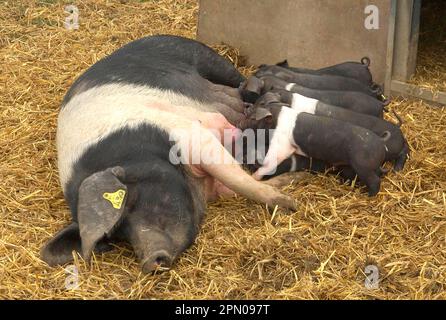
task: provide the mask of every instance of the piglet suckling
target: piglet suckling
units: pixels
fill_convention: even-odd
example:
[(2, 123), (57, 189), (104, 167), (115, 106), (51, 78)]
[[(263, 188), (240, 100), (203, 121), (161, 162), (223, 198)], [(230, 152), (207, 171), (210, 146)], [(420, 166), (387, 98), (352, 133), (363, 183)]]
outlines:
[(391, 134), (387, 133), (384, 138), (378, 136), (370, 130), (342, 121), (328, 117), (318, 116), (304, 112), (300, 112), (289, 107), (276, 105), (270, 108), (273, 126), (275, 130), (270, 143), (268, 152), (261, 167), (254, 175), (255, 179), (260, 179), (265, 175), (274, 171), (277, 165), (295, 153), (308, 157), (319, 159), (336, 166), (341, 165), (351, 166), (361, 180), (366, 184), (370, 196), (376, 195), (380, 188), (380, 176), (382, 172), (381, 166), (386, 158), (385, 142)]

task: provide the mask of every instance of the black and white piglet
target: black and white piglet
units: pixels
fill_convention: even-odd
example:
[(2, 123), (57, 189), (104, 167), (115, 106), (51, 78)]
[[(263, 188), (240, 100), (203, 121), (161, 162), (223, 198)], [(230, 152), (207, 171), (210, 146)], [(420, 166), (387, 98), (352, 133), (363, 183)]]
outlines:
[(377, 99), (383, 93), (368, 85), (365, 85), (361, 82), (353, 78), (329, 74), (318, 74), (298, 73), (276, 65), (266, 65), (260, 67), (254, 76), (261, 78), (265, 76), (275, 76), (275, 77), (286, 81), (289, 83), (295, 83), (311, 89), (325, 90), (354, 91), (363, 93)]
[(267, 107), (274, 103), (280, 105), (286, 104), (299, 112), (305, 112), (321, 116), (329, 117), (350, 123), (367, 129), (373, 132), (379, 136), (384, 136), (388, 131), (391, 135), (385, 144), (386, 148), (386, 154), (385, 161), (390, 161), (394, 162), (394, 170), (398, 171), (402, 170), (406, 161), (409, 152), (409, 148), (406, 140), (400, 128), (402, 121), (400, 117), (395, 113), (399, 122), (397, 125), (380, 118), (356, 112), (324, 103), (316, 99), (309, 98), (297, 93), (292, 93), (282, 96), (278, 93), (272, 92), (268, 92), (257, 101), (256, 107)]
[(304, 96), (316, 99), (322, 102), (340, 107), (361, 113), (368, 114), (382, 119), (386, 104), (366, 94), (360, 92), (350, 91), (324, 90), (312, 89), (282, 80), (272, 76), (265, 76), (261, 78), (264, 86), (261, 94), (271, 91), (278, 92), (285, 99), (291, 99), (287, 97), (294, 93), (298, 93)]
[(381, 166), (385, 159), (385, 142), (391, 135), (387, 132), (385, 137), (380, 137), (369, 130), (349, 123), (328, 117), (318, 116), (304, 112), (300, 112), (287, 106), (274, 105), (269, 107), (271, 113), (270, 118), (261, 120), (269, 127), (275, 128), (267, 154), (262, 165), (253, 176), (259, 180), (266, 174), (275, 170), (276, 166), (295, 153), (308, 157), (319, 159), (334, 166), (347, 165), (351, 167), (368, 188), (369, 195), (374, 196), (379, 192), (382, 172)]

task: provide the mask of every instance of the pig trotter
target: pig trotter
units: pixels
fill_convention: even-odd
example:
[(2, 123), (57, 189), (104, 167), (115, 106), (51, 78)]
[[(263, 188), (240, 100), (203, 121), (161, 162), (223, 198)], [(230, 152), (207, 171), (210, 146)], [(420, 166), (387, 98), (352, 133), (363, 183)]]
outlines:
[(397, 159), (395, 162), (394, 169), (394, 171), (401, 171), (404, 167), (406, 161), (409, 155), (409, 148), (407, 144), (407, 142), (404, 146)]
[(383, 167), (380, 167), (379, 169), (378, 167), (377, 174), (380, 178), (381, 177), (387, 174), (390, 170), (391, 169), (387, 169)]
[(358, 178), (362, 180), (367, 187), (368, 191), (368, 195), (371, 197), (377, 195), (380, 190), (381, 181), (379, 176), (374, 172), (370, 172), (367, 176), (360, 177), (358, 173)]
[(296, 211), (297, 207), (296, 200), (288, 196), (283, 195), (279, 195), (279, 196), (271, 198), (271, 202), (267, 204), (270, 209), (274, 210), (274, 209), (276, 205), (282, 208), (283, 208), (287, 209), (291, 211), (290, 213)]

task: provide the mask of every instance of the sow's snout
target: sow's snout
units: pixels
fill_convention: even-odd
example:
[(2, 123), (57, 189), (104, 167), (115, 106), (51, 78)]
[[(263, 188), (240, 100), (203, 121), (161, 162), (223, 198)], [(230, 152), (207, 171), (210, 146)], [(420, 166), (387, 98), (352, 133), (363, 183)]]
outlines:
[(149, 273), (153, 272), (157, 270), (161, 270), (165, 268), (170, 268), (174, 260), (172, 256), (168, 251), (164, 250), (157, 250), (144, 259), (141, 263), (143, 273)]
[(169, 235), (163, 230), (151, 227), (143, 227), (134, 229), (132, 239), (132, 244), (137, 255), (141, 263), (142, 271), (145, 273), (149, 273), (171, 267), (175, 258), (174, 250), (174, 245)]

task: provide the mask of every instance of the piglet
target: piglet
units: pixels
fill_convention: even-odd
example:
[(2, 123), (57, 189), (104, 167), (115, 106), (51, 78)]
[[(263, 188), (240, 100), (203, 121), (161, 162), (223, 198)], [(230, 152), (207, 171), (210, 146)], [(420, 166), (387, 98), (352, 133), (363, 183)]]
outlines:
[(294, 72), (301, 73), (313, 74), (318, 75), (333, 75), (347, 77), (355, 79), (368, 86), (372, 85), (372, 75), (369, 68), (370, 64), (370, 59), (367, 57), (363, 57), (360, 62), (350, 61), (326, 67), (316, 70), (304, 68), (290, 67), (287, 60), (277, 63), (277, 65), (288, 69)]
[[(391, 136), (385, 144), (386, 148), (386, 154), (385, 161), (393, 161), (395, 165), (394, 167), (395, 171), (399, 171), (403, 169), (405, 163), (409, 152), (409, 148), (406, 140), (400, 128), (402, 121), (400, 117), (394, 112), (398, 120), (398, 124), (394, 124), (379, 118), (345, 109), (324, 103), (318, 100), (306, 97), (297, 93), (292, 93), (290, 107), (298, 111), (332, 118), (347, 122), (370, 130), (379, 136), (383, 136), (386, 132), (390, 132)], [(257, 104), (258, 107), (264, 107), (273, 104), (284, 105), (280, 99), (280, 95), (276, 93), (270, 92), (260, 99)]]
[(304, 112), (300, 112), (285, 106), (276, 106), (271, 108), (270, 123), (276, 129), (271, 140), (270, 147), (261, 167), (254, 175), (255, 179), (260, 179), (265, 175), (275, 170), (278, 165), (294, 153), (308, 157), (319, 159), (336, 166), (341, 165), (350, 165), (358, 176), (367, 186), (369, 196), (374, 196), (379, 192), (381, 180), (379, 176), (383, 173), (381, 166), (385, 159), (385, 142), (390, 138), (390, 132), (381, 138), (371, 131), (340, 120), (314, 115)]
[(375, 98), (379, 97), (379, 92), (355, 79), (338, 75), (324, 74), (318, 74), (298, 73), (276, 65), (265, 65), (258, 70), (255, 75), (261, 78), (261, 77), (271, 75), (291, 83), (295, 83), (312, 89), (327, 90), (352, 91), (362, 92)]
[(364, 93), (353, 91), (348, 91), (326, 90), (312, 89), (282, 80), (272, 76), (266, 76), (261, 78), (264, 82), (264, 86), (262, 93), (270, 91), (278, 92), (281, 96), (281, 100), (290, 104), (292, 97), (292, 93), (298, 93), (307, 97), (316, 99), (322, 102), (340, 107), (361, 113), (368, 114), (382, 119), (386, 104)]

